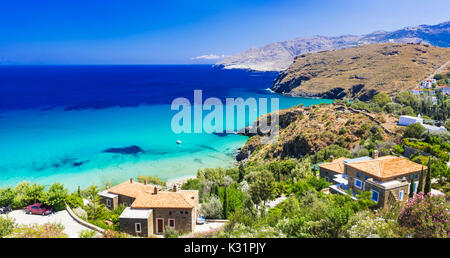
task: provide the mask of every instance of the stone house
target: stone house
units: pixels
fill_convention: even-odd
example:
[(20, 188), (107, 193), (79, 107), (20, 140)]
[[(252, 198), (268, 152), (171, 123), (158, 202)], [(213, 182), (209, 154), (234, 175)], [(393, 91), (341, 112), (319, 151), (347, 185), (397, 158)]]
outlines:
[[(427, 167), (421, 165), (401, 157), (391, 156), (378, 157), (377, 151), (374, 151), (373, 157), (365, 157), (340, 161), (341, 166), (333, 166), (340, 169), (334, 171), (336, 174), (332, 181), (337, 184), (330, 187), (330, 192), (345, 194), (345, 190), (351, 190), (355, 195), (363, 191), (372, 191), (372, 200), (376, 202), (378, 207), (384, 207), (390, 203), (398, 201), (403, 202), (407, 200), (409, 193), (411, 179), (414, 178), (414, 191), (417, 192), (419, 175), (422, 170), (426, 171)], [(332, 169), (333, 165), (325, 163), (320, 166)], [(343, 174), (339, 173), (342, 171), (340, 167), (343, 166)], [(325, 174), (325, 169), (323, 174), (321, 170), (321, 176)], [(418, 190), (423, 192), (423, 189)]]
[(191, 232), (195, 229), (198, 207), (198, 191), (190, 190), (178, 190), (176, 184), (171, 191), (163, 191), (160, 187), (137, 182), (133, 182), (133, 178), (98, 194), (101, 196), (101, 203), (105, 204), (109, 209), (114, 209), (121, 205), (127, 206), (119, 217), (120, 230), (130, 234), (144, 236), (149, 236), (157, 234), (163, 234), (166, 228), (177, 230), (179, 232)]

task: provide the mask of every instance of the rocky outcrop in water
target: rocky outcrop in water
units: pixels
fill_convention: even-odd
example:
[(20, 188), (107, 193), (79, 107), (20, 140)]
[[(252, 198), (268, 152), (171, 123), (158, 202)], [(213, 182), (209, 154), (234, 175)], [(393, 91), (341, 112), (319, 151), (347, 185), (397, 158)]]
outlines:
[(140, 148), (141, 147), (134, 145), (132, 145), (130, 146), (118, 148), (109, 148), (103, 151), (105, 153), (110, 153), (123, 154), (127, 154), (131, 155), (140, 153), (144, 153), (144, 150)]

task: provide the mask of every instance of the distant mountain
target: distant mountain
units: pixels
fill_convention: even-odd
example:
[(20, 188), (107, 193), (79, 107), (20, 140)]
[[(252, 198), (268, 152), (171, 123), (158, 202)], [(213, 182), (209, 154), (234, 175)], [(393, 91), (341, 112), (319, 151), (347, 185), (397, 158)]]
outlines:
[(215, 65), (227, 69), (247, 69), (261, 71), (281, 71), (287, 69), (293, 61), (295, 56), (302, 54), (353, 47), (368, 44), (392, 42), (403, 43), (427, 43), (435, 46), (446, 47), (450, 47), (450, 21), (435, 25), (421, 25), (414, 27), (406, 27), (402, 29), (390, 32), (383, 31), (379, 31), (364, 35), (354, 36), (356, 35), (345, 35), (336, 37), (316, 36), (309, 38), (298, 38), (269, 44), (263, 47), (251, 48), (241, 53), (225, 58)]
[(383, 43), (381, 44), (371, 44), (350, 48), (299, 55), (294, 58), (294, 62), (285, 70), (279, 73), (271, 88), (275, 92), (293, 96), (316, 97), (335, 99), (348, 98), (358, 98), (362, 100), (370, 100), (377, 92), (385, 92), (392, 96), (416, 86), (423, 79), (430, 75), (450, 60), (450, 48), (436, 47), (425, 44)]

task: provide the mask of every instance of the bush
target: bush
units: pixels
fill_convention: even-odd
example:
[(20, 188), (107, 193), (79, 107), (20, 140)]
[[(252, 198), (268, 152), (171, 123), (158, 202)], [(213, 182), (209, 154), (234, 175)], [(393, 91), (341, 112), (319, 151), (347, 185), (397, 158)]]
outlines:
[(400, 215), (398, 220), (400, 225), (412, 229), (414, 237), (425, 238), (446, 238), (450, 237), (450, 202), (443, 196), (432, 196), (431, 194), (425, 195), (422, 192), (417, 194), (407, 202)]
[(108, 229), (103, 232), (103, 238), (129, 238), (133, 237), (128, 234), (123, 232), (119, 232)]
[(82, 230), (79, 234), (79, 238), (93, 238), (96, 234), (96, 232), (95, 231), (86, 229), (87, 230)]
[(347, 231), (348, 236), (352, 238), (362, 238), (373, 237), (373, 235), (384, 238), (388, 238), (397, 237), (397, 236), (394, 230), (396, 222), (393, 220), (386, 220), (381, 217), (370, 216), (370, 211), (363, 211), (358, 213), (351, 217), (349, 221), (349, 225), (353, 225)]
[(439, 74), (435, 74), (433, 78), (437, 80), (439, 80), (443, 79), (443, 75)]
[(420, 139), (425, 131), (426, 130), (422, 125), (418, 123), (416, 123), (408, 125), (404, 133), (403, 137), (406, 138), (415, 138)]
[(11, 234), (12, 233), (15, 226), (15, 221), (13, 218), (9, 218), (8, 216), (4, 217), (0, 217), (0, 238), (2, 238)]
[(57, 224), (45, 223), (47, 224), (41, 225), (36, 225), (38, 224), (30, 225), (22, 225), (15, 228), (14, 228), (12, 233), (7, 237), (12, 238), (67, 238), (67, 236)]
[(167, 227), (166, 227), (164, 231), (164, 234), (163, 234), (165, 238), (178, 238), (180, 235), (180, 233), (174, 229)]
[(159, 178), (158, 177), (149, 175), (150, 176), (141, 175), (137, 177), (137, 181), (141, 183), (144, 183), (146, 179), (147, 181), (148, 182), (146, 183), (155, 185), (166, 186), (167, 185), (167, 181)]
[(207, 218), (214, 219), (221, 218), (223, 214), (223, 205), (218, 196), (211, 196), (206, 202), (201, 205), (201, 211), (205, 216)]

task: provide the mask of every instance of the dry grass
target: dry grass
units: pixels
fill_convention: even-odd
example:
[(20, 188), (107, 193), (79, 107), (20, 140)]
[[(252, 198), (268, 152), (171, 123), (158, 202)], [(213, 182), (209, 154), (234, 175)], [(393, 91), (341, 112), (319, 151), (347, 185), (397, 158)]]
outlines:
[[(281, 87), (278, 91), (289, 92), (294, 95), (319, 95), (337, 88), (343, 88), (345, 93), (346, 97), (356, 97), (360, 96), (367, 97), (375, 92), (385, 92), (392, 96), (401, 91), (417, 87), (421, 80), (432, 73), (441, 65), (450, 60), (450, 49), (416, 44), (385, 43), (387, 44), (374, 44), (340, 50), (322, 52), (298, 56), (290, 67), (276, 79), (274, 87)], [(363, 85), (362, 89), (351, 88), (356, 85)]]

